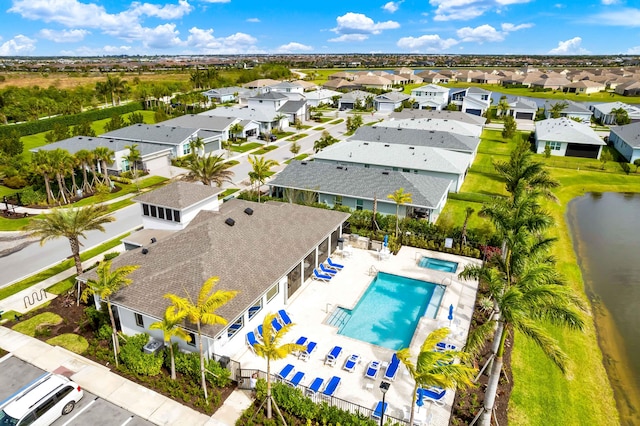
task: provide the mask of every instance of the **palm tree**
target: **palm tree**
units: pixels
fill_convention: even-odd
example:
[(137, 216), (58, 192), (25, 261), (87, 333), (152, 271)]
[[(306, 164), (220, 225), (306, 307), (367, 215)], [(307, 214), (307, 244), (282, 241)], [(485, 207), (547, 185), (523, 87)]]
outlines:
[(558, 101), (551, 106), (550, 110), (551, 114), (551, 118), (559, 118), (561, 117), (562, 111), (568, 107), (568, 103), (565, 101)]
[(200, 150), (204, 149), (205, 144), (204, 143), (203, 139), (199, 137), (196, 138), (196, 139), (189, 142), (190, 147), (191, 151), (191, 157), (192, 161), (199, 157), (200, 157)]
[(129, 150), (129, 154), (125, 157), (129, 163), (132, 169), (132, 173), (135, 180), (137, 177), (137, 166), (138, 162), (142, 159), (140, 151), (138, 148), (138, 144), (132, 144), (124, 147), (124, 148)]
[(172, 337), (176, 337), (187, 342), (191, 340), (190, 335), (183, 328), (179, 326), (186, 317), (186, 313), (177, 311), (175, 306), (168, 306), (165, 311), (163, 319), (150, 325), (150, 329), (162, 330), (165, 344), (169, 347), (171, 363), (171, 379), (176, 380), (175, 365), (175, 360), (173, 348), (171, 341)]
[(510, 108), (510, 106), (506, 98), (507, 97), (502, 97), (499, 102), (497, 106), (498, 111), (500, 112), (500, 116), (502, 116), (506, 115)]
[[(91, 151), (83, 149), (76, 152), (75, 157), (81, 162), (81, 166), (83, 173), (83, 184), (82, 188), (84, 192), (93, 193), (96, 178), (95, 163), (95, 154)], [(91, 182), (90, 183), (87, 174), (87, 167), (91, 170), (92, 176)]]
[(263, 330), (263, 343), (258, 343), (253, 346), (256, 354), (261, 357), (267, 359), (267, 394), (266, 398), (267, 406), (267, 418), (271, 420), (272, 414), (272, 409), (271, 405), (272, 401), (271, 390), (272, 386), (271, 373), (271, 360), (283, 359), (288, 355), (295, 351), (299, 351), (305, 348), (301, 345), (290, 343), (280, 344), (283, 338), (295, 324), (292, 323), (284, 325), (280, 330), (276, 331), (272, 325), (272, 321), (276, 318), (276, 314), (270, 313), (264, 316), (262, 328)]
[(67, 151), (60, 148), (58, 148), (49, 152), (49, 159), (53, 168), (58, 186), (58, 194), (63, 204), (68, 204), (68, 199), (69, 191), (66, 187), (64, 179), (67, 171), (68, 159), (70, 155)]
[(53, 204), (54, 197), (51, 188), (51, 184), (50, 180), (55, 171), (52, 165), (50, 158), (50, 151), (40, 149), (32, 154), (32, 164), (36, 172), (42, 174), (45, 186), (45, 190), (47, 198), (47, 204), (49, 205)]
[(114, 151), (106, 147), (99, 146), (93, 150), (95, 160), (100, 163), (100, 167), (103, 178), (103, 183), (107, 185), (111, 189), (111, 181), (108, 175), (107, 164), (112, 164), (112, 158), (114, 155)]
[(248, 158), (248, 160), (252, 167), (252, 171), (249, 174), (250, 179), (252, 182), (257, 182), (258, 202), (260, 202), (260, 188), (264, 183), (266, 179), (270, 174), (270, 168), (280, 165), (277, 161), (272, 159), (267, 159), (262, 156), (255, 155)]
[(409, 424), (414, 425), (414, 409), (416, 405), (416, 396), (418, 388), (432, 386), (447, 389), (454, 389), (458, 387), (468, 387), (472, 385), (472, 381), (476, 370), (461, 363), (455, 362), (456, 359), (464, 359), (465, 353), (452, 350), (435, 351), (436, 344), (444, 340), (449, 333), (449, 328), (442, 328), (434, 331), (426, 337), (414, 362), (408, 348), (400, 349), (396, 354), (398, 358), (406, 367), (415, 382), (412, 394), (411, 412)]
[(116, 366), (118, 365), (119, 344), (117, 334), (117, 330), (112, 308), (110, 301), (110, 297), (122, 288), (131, 284), (134, 281), (127, 276), (140, 267), (139, 265), (129, 266), (123, 266), (111, 272), (111, 261), (107, 260), (99, 264), (96, 271), (97, 279), (93, 280), (88, 280), (85, 289), (82, 293), (82, 299), (85, 303), (90, 295), (94, 295), (106, 302), (112, 328)]
[(286, 118), (287, 118), (287, 116), (283, 114), (280, 113), (276, 115), (273, 120), (275, 122), (277, 122), (277, 126), (279, 131), (282, 132), (282, 120)]
[(400, 205), (404, 205), (404, 204), (412, 202), (412, 194), (404, 192), (404, 188), (400, 188), (393, 193), (387, 195), (387, 198), (395, 202), (396, 204), (396, 222), (395, 237), (398, 238), (399, 228), (399, 209)]
[(215, 314), (215, 311), (227, 303), (236, 296), (237, 291), (229, 291), (217, 290), (212, 294), (213, 287), (218, 282), (219, 278), (215, 276), (205, 281), (200, 290), (196, 301), (194, 301), (191, 295), (187, 293), (185, 298), (169, 293), (164, 296), (175, 306), (178, 313), (184, 313), (187, 320), (196, 325), (198, 338), (200, 358), (201, 379), (205, 400), (209, 400), (206, 386), (204, 356), (201, 327), (204, 324), (212, 325), (217, 324), (223, 325), (227, 324), (227, 320), (220, 316)]
[(460, 248), (462, 249), (462, 245), (466, 245), (466, 240), (467, 228), (468, 222), (471, 216), (475, 211), (473, 208), (468, 206), (465, 210), (465, 217), (464, 222), (462, 227), (461, 236)]
[(236, 123), (231, 126), (229, 130), (230, 136), (233, 141), (236, 141), (238, 135), (242, 135), (244, 128), (240, 123)]
[(188, 179), (201, 182), (206, 185), (211, 186), (213, 182), (219, 187), (225, 182), (232, 182), (230, 178), (234, 176), (234, 171), (228, 170), (230, 165), (224, 162), (224, 158), (221, 156), (215, 156), (210, 155), (197, 158), (190, 162), (187, 167), (190, 171)]

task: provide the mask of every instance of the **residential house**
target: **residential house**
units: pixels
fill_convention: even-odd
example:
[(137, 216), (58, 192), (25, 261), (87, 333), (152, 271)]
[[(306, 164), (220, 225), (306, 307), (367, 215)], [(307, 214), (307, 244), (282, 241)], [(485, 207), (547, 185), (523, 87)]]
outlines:
[(425, 175), (360, 167), (350, 167), (313, 161), (293, 161), (269, 183), (272, 196), (285, 198), (295, 191), (311, 191), (316, 194), (316, 200), (329, 206), (343, 205), (355, 210), (374, 210), (374, 203), (379, 214), (396, 215), (396, 204), (387, 197), (402, 187), (406, 193), (411, 194), (412, 201), (399, 206), (399, 217), (423, 217), (430, 222), (435, 222), (445, 205), (450, 184), (449, 180)]
[(544, 153), (547, 145), (551, 150), (551, 155), (558, 156), (566, 156), (599, 159), (601, 153), (602, 147), (606, 145), (593, 129), (569, 118), (563, 117), (564, 118), (550, 119), (535, 122), (535, 131), (536, 153)]
[(405, 94), (401, 92), (392, 91), (376, 96), (374, 99), (374, 110), (381, 112), (392, 112), (397, 109), (402, 108), (404, 102), (410, 99), (410, 96)]
[(508, 114), (512, 116), (516, 119), (527, 120), (531, 121), (535, 120), (538, 108), (536, 102), (529, 99), (517, 97), (513, 102), (509, 103), (509, 107)]
[(234, 116), (221, 116), (209, 115), (208, 111), (198, 114), (190, 114), (181, 116), (162, 122), (162, 125), (191, 128), (195, 128), (219, 132), (222, 134), (222, 140), (229, 140), (232, 136), (230, 130), (234, 125), (239, 124), (243, 127), (242, 134), (233, 134), (233, 136), (246, 137), (257, 136), (260, 125), (256, 122), (251, 120), (243, 120)]
[(478, 126), (482, 129), (487, 120), (483, 117), (461, 112), (462, 111), (452, 111), (444, 109), (443, 110), (413, 109), (405, 109), (398, 112), (394, 112), (389, 115), (389, 120), (398, 119), (412, 119), (425, 118), (457, 121), (468, 124)]
[(500, 75), (483, 72), (484, 73), (474, 74), (471, 77), (471, 82), (475, 83), (486, 84), (500, 84), (504, 78)]
[(640, 80), (633, 80), (626, 83), (620, 84), (615, 87), (615, 93), (625, 96), (636, 96), (640, 95)]
[(632, 163), (640, 158), (640, 122), (630, 124), (621, 126), (613, 126), (610, 128), (609, 143), (614, 146), (619, 153), (625, 158), (627, 162)]
[(343, 110), (354, 109), (358, 103), (363, 107), (365, 106), (369, 98), (374, 99), (374, 94), (367, 92), (359, 90), (353, 90), (353, 91), (343, 94), (338, 103), (338, 109)]
[(210, 102), (226, 103), (227, 102), (238, 102), (240, 94), (247, 91), (247, 89), (240, 87), (236, 86), (227, 87), (217, 88), (212, 89), (202, 92), (202, 95), (207, 97)]
[(571, 83), (567, 78), (563, 76), (553, 77), (544, 77), (530, 83), (530, 87), (534, 88), (545, 89), (558, 90), (562, 90)]
[(340, 71), (329, 75), (327, 80), (345, 80), (350, 81), (355, 79), (357, 75), (355, 73), (351, 72)]
[[(298, 119), (301, 122), (307, 121), (309, 118), (309, 114), (308, 107), (306, 99), (299, 100), (289, 100), (277, 110), (278, 114), (286, 116), (286, 120), (287, 124), (295, 124)], [(281, 123), (279, 125), (284, 127)]]
[[(138, 170), (147, 170), (151, 172), (157, 172), (166, 169), (170, 166), (170, 159), (172, 152), (172, 146), (145, 141), (116, 139), (107, 137), (98, 137), (76, 136), (71, 138), (48, 144), (29, 150), (32, 152), (36, 152), (40, 150), (50, 151), (60, 148), (74, 155), (81, 150), (93, 151), (99, 147), (105, 147), (114, 152), (111, 163), (107, 163), (107, 174), (118, 175), (122, 172), (129, 171), (133, 166), (126, 158), (131, 151), (127, 147), (135, 144), (140, 154), (141, 159), (137, 166)], [(101, 169), (101, 164), (98, 164), (98, 172), (103, 173)]]
[(302, 85), (292, 82), (285, 81), (269, 86), (269, 90), (272, 92), (276, 92), (286, 94), (297, 94), (302, 95), (304, 91), (304, 87)]
[[(350, 167), (360, 167), (405, 172), (445, 179), (450, 182), (449, 191), (456, 192), (460, 189), (472, 160), (471, 155), (444, 149), (415, 145), (361, 141), (352, 139), (348, 141), (332, 145), (315, 154), (314, 161), (328, 163)], [(404, 130), (396, 131), (396, 133), (400, 133)]]
[(324, 83), (323, 83), (322, 87), (327, 89), (334, 90), (352, 90), (357, 88), (358, 86), (351, 81), (343, 79), (331, 79)]
[(415, 101), (414, 108), (421, 109), (426, 109), (441, 110), (447, 106), (449, 99), (449, 88), (447, 88), (433, 84), (429, 84), (411, 90), (411, 96)]
[(460, 111), (475, 115), (482, 116), (491, 105), (491, 92), (477, 87), (470, 87), (466, 89), (452, 91), (450, 92), (451, 102), (460, 107)]
[(635, 122), (640, 121), (640, 107), (620, 102), (611, 102), (607, 103), (591, 104), (589, 107), (593, 113), (594, 118), (604, 125), (609, 125), (616, 124), (616, 117), (615, 110), (622, 109), (626, 111), (631, 122)]
[(320, 88), (318, 85), (310, 81), (302, 80), (296, 80), (291, 83), (296, 84), (302, 87), (305, 92), (310, 91), (316, 90)]
[(275, 85), (281, 82), (282, 81), (271, 79), (258, 79), (244, 84), (243, 87), (249, 89), (258, 89), (267, 87)]
[(364, 75), (362, 76), (358, 76), (354, 81), (353, 79), (353, 84), (359, 87), (364, 88), (376, 89), (385, 90), (391, 90), (393, 86), (393, 82), (389, 79), (381, 76), (373, 75)]
[[(162, 330), (150, 330), (150, 324), (161, 320), (170, 302), (163, 296), (172, 293), (195, 301), (204, 282), (211, 277), (219, 277), (214, 290), (239, 292), (233, 299), (216, 310), (216, 314), (227, 320), (226, 324), (202, 325), (202, 343), (198, 339), (196, 326), (186, 321), (182, 325), (192, 338), (189, 342), (174, 339), (181, 350), (197, 352), (201, 343), (207, 357), (218, 360), (222, 356), (236, 360), (246, 349), (246, 334), (261, 324), (265, 314), (285, 308), (288, 301), (297, 291), (307, 285), (314, 268), (336, 250), (344, 222), (350, 217), (347, 213), (277, 202), (257, 203), (234, 199), (220, 206), (218, 211), (201, 210), (185, 228), (141, 249), (127, 251), (113, 260), (112, 269), (128, 265), (139, 265), (138, 269), (128, 276), (133, 282), (112, 296), (111, 301), (123, 333), (127, 335), (146, 333), (156, 340), (163, 342)], [(77, 278), (83, 282), (96, 277), (95, 269)], [(265, 262), (264, 250), (278, 248), (278, 255), (269, 257)]]
[(229, 117), (234, 117), (240, 120), (240, 124), (243, 125), (253, 122), (258, 124), (257, 133), (271, 133), (273, 129), (277, 127), (278, 123), (274, 119), (278, 113), (274, 112), (272, 108), (264, 108), (260, 107), (256, 108), (243, 107), (245, 108), (223, 107), (219, 107), (205, 112), (201, 114), (212, 116)]
[(450, 80), (450, 77), (441, 73), (437, 72), (429, 71), (424, 71), (416, 74), (421, 77), (425, 83), (440, 84), (448, 84)]
[(605, 91), (606, 85), (602, 83), (597, 82), (588, 80), (579, 80), (581, 81), (572, 82), (564, 86), (563, 91), (569, 93), (582, 94), (586, 94), (597, 93), (601, 91)]
[(563, 103), (566, 105), (560, 113), (560, 117), (566, 117), (574, 119), (579, 120), (584, 123), (590, 124), (593, 113), (585, 104), (568, 100), (563, 101), (559, 101), (552, 103), (545, 102), (544, 112), (546, 118), (551, 118), (552, 112), (552, 108), (557, 102)]
[(322, 105), (333, 106), (334, 102), (334, 99), (339, 99), (343, 94), (339, 92), (332, 90), (322, 88), (322, 89), (315, 90), (304, 93), (308, 106), (318, 107)]
[(204, 152), (214, 152), (221, 149), (222, 133), (218, 131), (205, 130), (196, 128), (189, 128), (173, 126), (168, 126), (160, 124), (153, 125), (141, 124), (135, 124), (103, 134), (102, 137), (127, 141), (141, 144), (148, 143), (163, 145), (171, 149), (171, 156), (174, 158), (185, 156), (191, 153), (191, 143), (197, 139), (201, 139), (204, 145)]
[(429, 131), (443, 131), (465, 136), (469, 136), (479, 138), (482, 132), (483, 126), (454, 120), (435, 118), (411, 118), (409, 119), (401, 119), (385, 120), (374, 125), (374, 127), (383, 127), (409, 129), (417, 129)]

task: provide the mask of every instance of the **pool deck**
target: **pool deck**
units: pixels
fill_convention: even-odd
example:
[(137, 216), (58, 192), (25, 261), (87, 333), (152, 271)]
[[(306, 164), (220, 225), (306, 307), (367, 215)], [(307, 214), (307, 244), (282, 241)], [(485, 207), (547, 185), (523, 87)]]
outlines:
[[(334, 396), (373, 409), (382, 396), (379, 387), (386, 369), (381, 368), (376, 380), (365, 378), (365, 372), (370, 361), (377, 360), (386, 364), (391, 360), (393, 350), (377, 346), (338, 334), (336, 327), (324, 324), (336, 307), (353, 308), (367, 288), (377, 271), (385, 272), (445, 285), (446, 289), (435, 319), (421, 318), (409, 347), (414, 358), (428, 333), (442, 327), (451, 327), (451, 332), (446, 342), (462, 347), (466, 339), (474, 306), (477, 289), (477, 281), (460, 281), (455, 274), (418, 267), (417, 262), (423, 256), (458, 262), (457, 274), (469, 263), (480, 264), (479, 260), (404, 246), (397, 255), (382, 260), (377, 251), (353, 249), (350, 257), (331, 257), (345, 266), (329, 283), (312, 280), (307, 281), (288, 302), (286, 308), (295, 324), (287, 337), (292, 342), (302, 335), (319, 344), (307, 362), (300, 360), (292, 355), (272, 363), (272, 375), (278, 372), (287, 364), (293, 364), (296, 370), (306, 373), (300, 385), (307, 386), (317, 377), (323, 377), (326, 381), (335, 375), (341, 377), (341, 383)], [(402, 364), (386, 395), (386, 401), (389, 405), (388, 415), (403, 419), (405, 410), (410, 408), (412, 391), (415, 384)], [(419, 419), (432, 412), (431, 425), (448, 425), (454, 394), (448, 390), (442, 407), (426, 403), (417, 415)], [(247, 349), (233, 357), (240, 361), (243, 369), (258, 369), (266, 371), (266, 362)], [(343, 351), (334, 368), (324, 364), (326, 355), (335, 345), (341, 346)], [(361, 362), (352, 373), (342, 368), (347, 357), (354, 353), (360, 355)], [(451, 303), (454, 307), (454, 319), (451, 323), (447, 317)]]

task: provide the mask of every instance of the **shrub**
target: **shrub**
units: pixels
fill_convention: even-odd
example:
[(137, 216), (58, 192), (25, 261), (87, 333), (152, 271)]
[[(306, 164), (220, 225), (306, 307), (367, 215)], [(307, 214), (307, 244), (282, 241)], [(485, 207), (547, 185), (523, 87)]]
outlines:
[[(108, 315), (103, 311), (96, 309), (95, 306), (90, 306), (84, 309), (84, 313), (87, 320), (88, 325), (94, 330), (99, 330), (101, 326), (107, 324), (109, 321)], [(111, 333), (111, 331), (108, 332)]]
[(23, 188), (28, 185), (28, 184), (27, 180), (23, 177), (19, 175), (15, 175), (15, 176), (5, 178), (3, 181), (3, 184), (8, 187), (14, 189), (18, 189)]
[(98, 329), (96, 333), (96, 337), (101, 340), (104, 340), (111, 341), (112, 336), (113, 334), (113, 330), (111, 326), (107, 324), (102, 324)]
[(143, 348), (148, 341), (149, 336), (145, 334), (140, 334), (128, 337), (119, 354), (121, 360), (125, 367), (133, 373), (141, 375), (156, 376), (161, 372), (164, 358), (162, 352), (155, 354), (147, 354), (143, 352)]
[(37, 191), (30, 187), (28, 187), (21, 191), (20, 194), (21, 200), (24, 205), (36, 205), (42, 203), (46, 201), (46, 195), (40, 191)]

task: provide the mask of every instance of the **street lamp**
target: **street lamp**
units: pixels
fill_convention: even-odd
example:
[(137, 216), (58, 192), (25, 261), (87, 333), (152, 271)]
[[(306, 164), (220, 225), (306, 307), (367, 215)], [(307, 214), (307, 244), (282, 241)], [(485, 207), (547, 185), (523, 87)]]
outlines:
[(382, 381), (380, 385), (380, 389), (382, 393), (382, 404), (380, 420), (380, 426), (383, 426), (384, 421), (385, 407), (385, 396), (390, 387), (390, 383), (385, 381)]

